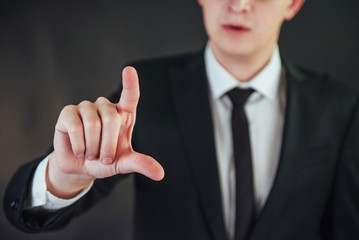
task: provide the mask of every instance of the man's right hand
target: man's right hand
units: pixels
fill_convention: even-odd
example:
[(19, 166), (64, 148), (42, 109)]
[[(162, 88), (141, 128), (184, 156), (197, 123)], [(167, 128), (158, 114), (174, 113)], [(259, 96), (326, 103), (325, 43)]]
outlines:
[(94, 103), (87, 101), (83, 101), (78, 106), (70, 105), (65, 107), (61, 112), (55, 128), (54, 143), (54, 152), (51, 154), (46, 176), (46, 180), (48, 191), (58, 197), (66, 199), (76, 196), (80, 191), (88, 186), (97, 178), (104, 178), (119, 174), (123, 174), (133, 172), (137, 172), (157, 181), (161, 180), (164, 176), (164, 171), (161, 165), (151, 157), (146, 155), (135, 152), (132, 148), (131, 139), (136, 117), (136, 110), (139, 98), (139, 86), (137, 73), (135, 69), (131, 67), (126, 67), (122, 74), (123, 88), (119, 102), (117, 104), (113, 104), (103, 97), (98, 98)]

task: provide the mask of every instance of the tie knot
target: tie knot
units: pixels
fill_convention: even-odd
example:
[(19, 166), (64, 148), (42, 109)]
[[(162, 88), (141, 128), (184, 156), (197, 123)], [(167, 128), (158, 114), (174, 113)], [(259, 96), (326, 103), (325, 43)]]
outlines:
[(237, 87), (227, 92), (227, 94), (231, 100), (234, 107), (243, 107), (246, 102), (248, 98), (254, 91), (254, 90), (250, 88), (246, 89), (241, 89)]

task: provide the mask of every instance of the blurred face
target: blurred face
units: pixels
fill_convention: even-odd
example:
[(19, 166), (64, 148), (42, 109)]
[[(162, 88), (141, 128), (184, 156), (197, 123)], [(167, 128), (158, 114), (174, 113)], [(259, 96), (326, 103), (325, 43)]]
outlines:
[(197, 0), (202, 8), (205, 27), (209, 38), (211, 47), (216, 56), (225, 54), (228, 57), (249, 56), (259, 54), (264, 51), (268, 51), (272, 52), (278, 40), (281, 26), (283, 21), (292, 19), (303, 4), (304, 0)]

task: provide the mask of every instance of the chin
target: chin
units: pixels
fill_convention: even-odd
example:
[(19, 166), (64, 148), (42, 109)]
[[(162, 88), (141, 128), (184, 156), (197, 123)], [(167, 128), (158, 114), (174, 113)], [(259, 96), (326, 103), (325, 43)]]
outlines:
[(234, 43), (230, 44), (226, 43), (228, 44), (223, 44), (221, 48), (219, 49), (218, 49), (221, 53), (226, 55), (229, 57), (236, 57), (247, 56), (253, 53), (253, 47), (248, 44), (242, 43)]
[(216, 48), (220, 51), (229, 54), (233, 54), (238, 55), (247, 54), (253, 50), (255, 48), (253, 39), (246, 36), (236, 37), (226, 36), (226, 33), (222, 34), (223, 35), (217, 34), (217, 36), (216, 37), (211, 39), (211, 42), (215, 44)]

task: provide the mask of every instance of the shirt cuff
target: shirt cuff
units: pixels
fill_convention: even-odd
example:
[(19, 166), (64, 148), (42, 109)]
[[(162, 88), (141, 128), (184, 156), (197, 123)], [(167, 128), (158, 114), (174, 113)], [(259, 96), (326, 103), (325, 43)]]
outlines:
[(74, 203), (87, 193), (91, 189), (93, 182), (87, 188), (82, 191), (76, 196), (70, 199), (62, 199), (55, 196), (47, 191), (46, 179), (45, 179), (47, 167), (48, 162), (50, 155), (49, 155), (41, 161), (37, 168), (33, 177), (31, 189), (31, 196), (30, 203), (31, 203), (29, 207), (41, 207), (45, 209), (52, 210), (57, 210), (69, 206)]

